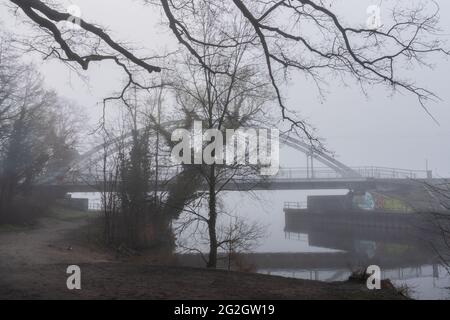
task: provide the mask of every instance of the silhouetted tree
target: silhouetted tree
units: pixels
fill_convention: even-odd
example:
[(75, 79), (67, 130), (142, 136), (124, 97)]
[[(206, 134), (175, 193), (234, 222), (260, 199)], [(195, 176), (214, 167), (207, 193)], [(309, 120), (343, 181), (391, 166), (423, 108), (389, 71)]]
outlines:
[[(205, 45), (201, 50), (205, 58), (201, 64), (189, 54), (176, 64), (180, 66), (173, 78), (173, 89), (178, 110), (184, 117), (182, 122), (186, 124), (186, 128), (192, 128), (193, 121), (201, 122), (204, 130), (213, 129), (219, 130), (225, 139), (227, 129), (241, 129), (265, 127), (274, 122), (270, 115), (269, 105), (276, 99), (269, 90), (270, 86), (261, 75), (258, 63), (247, 59), (249, 44), (227, 48), (213, 47)], [(259, 173), (260, 164), (253, 165), (238, 163), (231, 164), (224, 161), (209, 163), (204, 158), (201, 164), (193, 163), (184, 165), (186, 183), (193, 182), (188, 196), (189, 202), (185, 201), (184, 210), (188, 215), (187, 220), (190, 225), (199, 222), (207, 224), (209, 252), (206, 265), (210, 268), (216, 268), (221, 240), (217, 233), (219, 216), (218, 199), (223, 190), (235, 183), (237, 178), (242, 180)], [(226, 41), (230, 35), (239, 39), (252, 38), (250, 23), (236, 15), (231, 26), (221, 19), (220, 13), (210, 10), (210, 4), (198, 7), (193, 17), (202, 27), (201, 39), (203, 43)], [(204, 141), (201, 152), (211, 143), (215, 145), (214, 149), (210, 150), (212, 159), (220, 153), (224, 155), (224, 146), (231, 141), (216, 141), (217, 137), (210, 137), (210, 141)], [(201, 202), (206, 202), (206, 215), (202, 214)], [(259, 152), (257, 150), (245, 150), (246, 155)], [(214, 73), (212, 69), (221, 69), (224, 73)]]
[(441, 180), (437, 183), (425, 183), (424, 186), (427, 191), (432, 198), (430, 202), (428, 210), (421, 210), (421, 213), (424, 217), (426, 222), (425, 229), (432, 236), (431, 239), (427, 239), (434, 250), (449, 273), (450, 273), (450, 181), (446, 180)]
[[(372, 28), (362, 24), (351, 25), (332, 8), (339, 6), (331, 1), (299, 0), (268, 0), (246, 1), (238, 0), (222, 1), (200, 0), (142, 0), (146, 4), (161, 8), (170, 29), (180, 44), (206, 69), (213, 74), (227, 74), (226, 66), (208, 66), (204, 48), (227, 49), (244, 45), (249, 46), (248, 55), (256, 59), (260, 59), (266, 64), (266, 75), (277, 97), (282, 117), (311, 140), (315, 140), (306, 123), (291, 114), (283, 98), (281, 84), (287, 71), (295, 71), (308, 75), (316, 84), (325, 83), (331, 72), (337, 79), (347, 76), (357, 81), (360, 86), (385, 85), (390, 89), (402, 91), (416, 96), (421, 106), (426, 109), (426, 102), (435, 98), (433, 92), (404, 77), (401, 71), (405, 66), (427, 66), (426, 59), (432, 53), (449, 55), (449, 51), (444, 49), (439, 34), (439, 6), (434, 2), (415, 1), (406, 3), (382, 4), (392, 10), (390, 16), (384, 15), (382, 25)], [(132, 65), (150, 73), (163, 71), (157, 59), (140, 58), (101, 28), (83, 19), (76, 19), (80, 27), (78, 33), (83, 34), (82, 41), (73, 41), (71, 30), (62, 30), (58, 22), (73, 21), (73, 17), (56, 6), (51, 6), (42, 0), (9, 0), (15, 13), (20, 12), (41, 29), (41, 35), (29, 44), (32, 49), (43, 53), (46, 58), (54, 57), (73, 66), (77, 65), (86, 71), (91, 63), (102, 61), (113, 61), (126, 73), (128, 81), (120, 95), (105, 99), (123, 99), (127, 90), (133, 86), (149, 88), (148, 81), (139, 81)], [(251, 25), (251, 34), (241, 38), (223, 32), (220, 38), (205, 41), (202, 37), (202, 22), (195, 19), (198, 14), (199, 8), (206, 8), (224, 24), (235, 24), (235, 16), (244, 19)]]
[(100, 180), (104, 186), (102, 193), (102, 200), (105, 222), (105, 238), (108, 244), (116, 246), (125, 245), (129, 248), (136, 249), (145, 249), (151, 247), (158, 247), (172, 250), (174, 244), (170, 224), (173, 217), (164, 207), (166, 197), (172, 199), (164, 192), (160, 192), (159, 187), (164, 187), (165, 174), (160, 172), (160, 163), (164, 164), (164, 150), (161, 150), (160, 141), (154, 134), (155, 128), (152, 121), (159, 118), (158, 111), (162, 97), (162, 86), (157, 98), (152, 98), (147, 101), (140, 101), (137, 89), (134, 95), (125, 97), (125, 107), (126, 111), (122, 117), (120, 128), (116, 125), (112, 129), (105, 127), (103, 132), (105, 142), (104, 147), (102, 176)]
[(40, 74), (30, 65), (23, 65), (12, 49), (3, 47), (0, 53), (1, 58), (0, 63), (0, 112), (2, 116), (0, 124), (0, 220), (11, 221), (15, 218), (14, 202), (21, 203), (15, 198), (19, 195), (28, 197), (32, 196), (33, 186), (41, 176), (54, 174), (59, 167), (67, 165), (74, 156), (78, 133), (69, 130), (69, 124), (73, 125), (76, 112), (72, 107), (71, 113), (63, 113), (65, 102), (53, 92), (45, 89)]

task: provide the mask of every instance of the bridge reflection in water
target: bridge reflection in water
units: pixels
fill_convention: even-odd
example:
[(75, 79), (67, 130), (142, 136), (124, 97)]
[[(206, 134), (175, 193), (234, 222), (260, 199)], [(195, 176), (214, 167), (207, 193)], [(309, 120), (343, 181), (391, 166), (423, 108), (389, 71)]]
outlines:
[(349, 208), (345, 211), (336, 206), (335, 210), (315, 210), (304, 203), (286, 203), (284, 208), (285, 218), (285, 237), (290, 240), (303, 242), (313, 247), (319, 247), (337, 250), (341, 253), (328, 253), (321, 254), (321, 259), (309, 263), (306, 268), (261, 268), (259, 272), (269, 274), (313, 280), (330, 281), (346, 281), (353, 271), (358, 271), (370, 265), (378, 265), (382, 271), (382, 278), (391, 280), (396, 284), (417, 284), (420, 288), (412, 288), (416, 298), (450, 298), (450, 293), (445, 290), (450, 284), (447, 270), (443, 267), (434, 247), (439, 247), (440, 237), (437, 237), (429, 216), (407, 212), (395, 212), (367, 211)]
[[(259, 269), (260, 273), (296, 278), (329, 282), (338, 281), (347, 281), (353, 272), (348, 268), (338, 268), (322, 269), (316, 268), (314, 269), (305, 270), (295, 269)], [(423, 265), (411, 267), (403, 267), (388, 269), (382, 269), (381, 274), (382, 279), (390, 279), (391, 281), (408, 280), (419, 278), (425, 278), (438, 279), (445, 275), (445, 268), (437, 264), (433, 265)]]

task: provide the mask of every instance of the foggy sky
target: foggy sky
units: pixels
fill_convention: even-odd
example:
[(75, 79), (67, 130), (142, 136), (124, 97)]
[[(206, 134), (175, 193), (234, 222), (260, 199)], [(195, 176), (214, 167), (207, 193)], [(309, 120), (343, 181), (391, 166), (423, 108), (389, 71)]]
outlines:
[[(318, 131), (318, 135), (326, 140), (327, 147), (336, 153), (337, 159), (350, 166), (372, 165), (410, 169), (425, 169), (425, 162), (428, 158), (429, 167), (442, 176), (450, 177), (450, 61), (436, 55), (434, 59), (435, 70), (418, 69), (411, 75), (418, 83), (435, 92), (442, 98), (442, 102), (429, 104), (430, 110), (440, 123), (440, 127), (423, 111), (414, 96), (397, 94), (393, 97), (382, 87), (375, 87), (369, 90), (369, 98), (365, 97), (354, 82), (349, 81), (347, 87), (341, 83), (332, 81), (327, 88), (326, 100), (321, 102), (313, 84), (300, 76), (294, 78), (286, 92), (290, 108), (300, 112)], [(153, 53), (160, 54), (172, 48), (175, 43), (174, 37), (167, 27), (160, 25), (162, 17), (159, 11), (153, 7), (143, 7), (142, 2), (138, 0), (86, 0), (66, 1), (62, 0), (58, 3), (77, 4), (82, 10), (82, 18), (108, 28), (114, 38), (124, 41), (138, 48), (147, 56)], [(62, 95), (79, 102), (94, 119), (101, 113), (101, 107), (98, 102), (120, 88), (123, 75), (120, 69), (109, 63), (92, 64), (86, 74), (89, 78), (89, 86), (82, 81), (65, 66), (56, 61), (46, 62), (37, 60), (48, 86), (55, 89)], [(332, 7), (345, 20), (353, 23), (364, 24), (367, 18), (366, 10), (369, 5), (379, 3), (379, 1), (362, 0), (335, 0)], [(8, 1), (0, 0), (0, 19), (8, 30), (19, 32), (27, 32), (25, 27), (8, 12), (4, 6)], [(437, 0), (441, 7), (441, 25), (447, 37), (450, 41), (450, 2), (446, 0)], [(305, 166), (304, 156), (295, 152), (281, 150), (281, 165)]]

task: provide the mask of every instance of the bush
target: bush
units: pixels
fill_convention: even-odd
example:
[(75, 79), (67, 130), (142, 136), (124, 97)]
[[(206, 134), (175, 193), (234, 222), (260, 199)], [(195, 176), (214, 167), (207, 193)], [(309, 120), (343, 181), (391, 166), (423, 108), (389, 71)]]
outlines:
[(13, 199), (9, 208), (1, 209), (6, 211), (0, 214), (0, 224), (30, 225), (35, 224), (38, 219), (48, 213), (50, 207), (54, 201), (50, 196), (42, 194), (36, 194), (28, 197), (22, 196), (17, 196)]

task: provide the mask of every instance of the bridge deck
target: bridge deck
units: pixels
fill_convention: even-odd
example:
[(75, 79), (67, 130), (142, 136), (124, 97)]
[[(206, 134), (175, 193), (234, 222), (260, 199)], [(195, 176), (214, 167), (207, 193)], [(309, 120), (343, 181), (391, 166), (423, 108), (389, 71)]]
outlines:
[[(406, 191), (410, 188), (428, 183), (433, 184), (443, 180), (437, 179), (419, 179), (415, 180), (407, 179), (375, 179), (367, 178), (333, 179), (282, 179), (277, 178), (273, 179), (250, 179), (239, 181), (234, 181), (228, 184), (224, 189), (228, 191), (269, 190), (322, 190), (345, 189), (362, 191), (367, 190), (381, 189), (392, 190), (402, 189)], [(75, 182), (73, 183), (67, 183), (43, 185), (38, 187), (42, 189), (51, 189), (68, 192), (91, 192), (102, 191), (104, 184), (100, 182), (94, 182), (90, 183), (86, 182), (79, 183)], [(166, 191), (173, 181), (160, 181), (158, 185), (160, 186), (160, 191)]]

